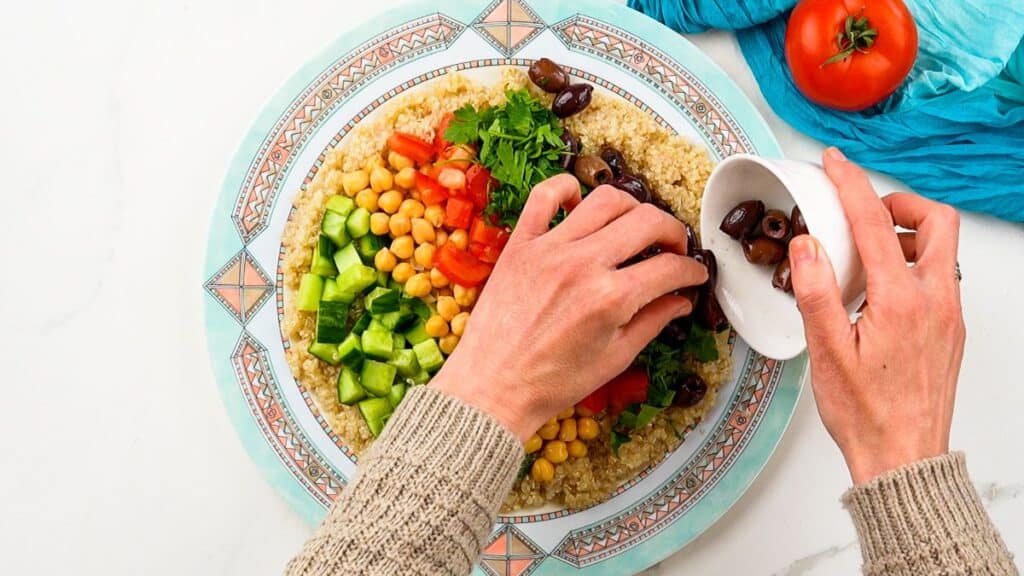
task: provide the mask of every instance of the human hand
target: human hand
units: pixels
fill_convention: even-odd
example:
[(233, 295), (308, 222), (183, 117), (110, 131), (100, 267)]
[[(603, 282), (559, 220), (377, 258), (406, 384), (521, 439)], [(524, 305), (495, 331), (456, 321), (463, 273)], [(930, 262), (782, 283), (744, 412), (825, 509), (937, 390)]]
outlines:
[[(906, 464), (948, 452), (949, 434), (965, 336), (956, 270), (959, 218), (954, 208), (907, 193), (896, 193), (878, 200), (865, 172), (832, 147), (824, 155), (824, 169), (836, 185), (867, 274), (867, 302), (859, 319), (852, 326), (842, 303), (831, 265), (817, 241), (808, 235), (794, 238), (790, 245), (793, 289), (804, 320), (811, 365), (812, 386), (821, 419), (843, 454), (855, 485)], [(912, 230), (897, 235), (893, 224)]]
[[(582, 202), (578, 181), (570, 175), (557, 175), (535, 186), (507, 245), (475, 307), (460, 344), (430, 385), (493, 416), (524, 441), (560, 410), (572, 405), (626, 369), (643, 347), (673, 319), (690, 313), (692, 306), (688, 299), (670, 292), (707, 281), (707, 269), (686, 256), (685, 226), (671, 215), (609, 186), (596, 187)], [(665, 250), (655, 257), (618, 269), (620, 264), (655, 243)], [(565, 220), (549, 231), (549, 224), (560, 206), (573, 210)]]

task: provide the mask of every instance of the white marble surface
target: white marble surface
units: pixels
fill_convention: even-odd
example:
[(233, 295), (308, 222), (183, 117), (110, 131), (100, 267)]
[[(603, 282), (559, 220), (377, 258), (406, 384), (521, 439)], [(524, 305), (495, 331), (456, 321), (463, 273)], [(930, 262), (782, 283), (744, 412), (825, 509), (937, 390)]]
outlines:
[[(0, 556), (9, 574), (276, 574), (310, 531), (271, 490), (244, 452), (222, 408), (207, 362), (201, 316), (201, 264), (210, 213), (231, 153), (264, 101), (298, 66), (340, 32), (395, 2), (186, 2), (60, 2), (50, 0), (9, 5), (0, 25), (0, 127), (0, 163), (7, 178), (2, 190), (0, 240), (5, 275), (0, 287), (4, 376), (0, 430), (5, 444), (0, 475)], [(1024, 228), (977, 216), (964, 215), (961, 256), (969, 337), (953, 438), (954, 447), (968, 451), (972, 473), (1011, 549), (1024, 554), (1024, 461), (1020, 449), (1019, 414), (1024, 395), (1015, 366), (1021, 347)], [(701, 538), (653, 570), (653, 574), (857, 574), (858, 554), (853, 528), (837, 499), (849, 483), (839, 456), (818, 421), (811, 398), (805, 395), (775, 457), (744, 499)], [(731, 36), (711, 33), (693, 39), (733, 77), (762, 110), (790, 157), (816, 159), (821, 145), (795, 133), (767, 109)], [(883, 190), (895, 186), (880, 177)]]

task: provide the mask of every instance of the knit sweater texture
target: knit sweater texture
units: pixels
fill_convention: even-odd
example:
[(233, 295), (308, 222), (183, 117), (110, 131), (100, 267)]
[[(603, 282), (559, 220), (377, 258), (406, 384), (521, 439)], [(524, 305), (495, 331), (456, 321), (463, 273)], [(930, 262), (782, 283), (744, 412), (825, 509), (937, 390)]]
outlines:
[[(380, 436), (359, 463), (358, 472), (339, 497), (323, 522), (286, 569), (287, 576), (445, 574), (469, 574), (490, 532), (500, 506), (511, 487), (524, 455), (518, 438), (487, 415), (426, 385), (411, 390)], [(847, 492), (842, 499), (858, 527), (867, 575), (1017, 575), (1011, 556), (988, 517), (968, 477), (963, 454), (951, 454), (903, 467)]]

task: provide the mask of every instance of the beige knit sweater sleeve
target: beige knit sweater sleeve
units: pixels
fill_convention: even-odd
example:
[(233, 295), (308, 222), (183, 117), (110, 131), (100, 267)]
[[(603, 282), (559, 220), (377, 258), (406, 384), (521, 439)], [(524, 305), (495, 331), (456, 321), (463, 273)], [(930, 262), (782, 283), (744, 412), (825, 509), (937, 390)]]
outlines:
[(978, 495), (969, 479), (963, 453), (953, 453), (914, 463), (884, 474), (870, 482), (852, 489), (843, 496), (843, 502), (852, 515), (859, 536), (864, 562), (863, 572), (869, 576), (988, 575), (1018, 575), (1010, 554), (983, 507)]
[(427, 386), (413, 387), (370, 450), (359, 460), (357, 473), (335, 503), (325, 520), (289, 565), (286, 574), (295, 576), (328, 575), (468, 574), (492, 528), (499, 507), (510, 489), (525, 453), (518, 439), (489, 416)]

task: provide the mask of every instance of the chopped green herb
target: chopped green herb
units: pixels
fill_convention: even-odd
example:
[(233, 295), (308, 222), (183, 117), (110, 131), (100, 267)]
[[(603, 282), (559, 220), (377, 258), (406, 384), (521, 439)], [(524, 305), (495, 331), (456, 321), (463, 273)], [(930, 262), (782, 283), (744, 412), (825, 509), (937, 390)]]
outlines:
[(689, 334), (684, 344), (683, 348), (684, 354), (692, 356), (702, 362), (709, 362), (718, 360), (719, 356), (714, 334), (702, 328), (696, 323), (692, 323)]

